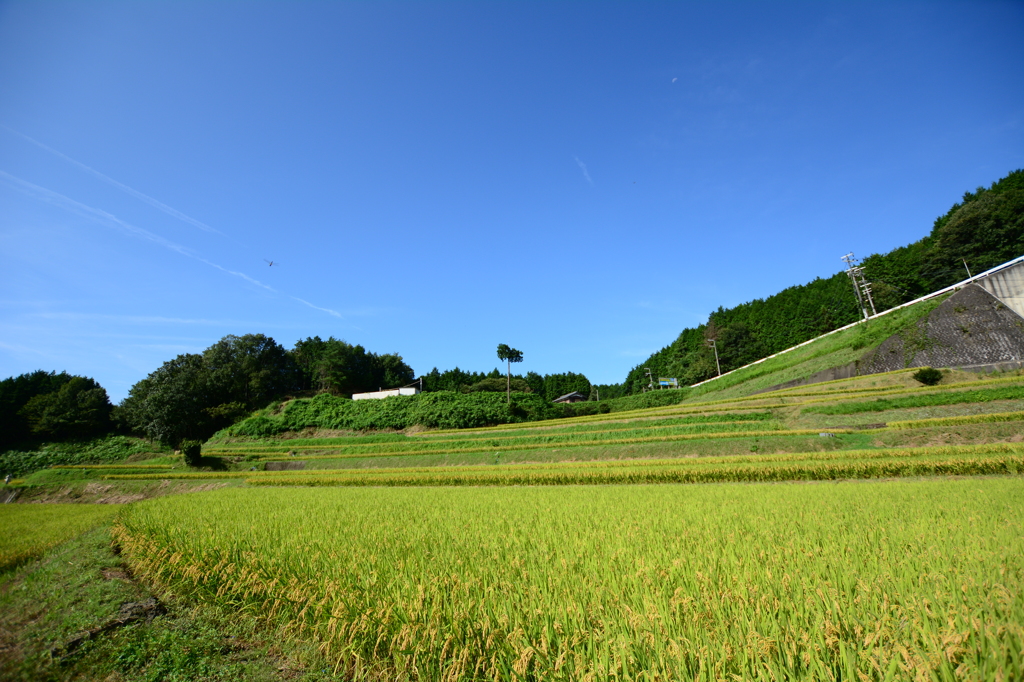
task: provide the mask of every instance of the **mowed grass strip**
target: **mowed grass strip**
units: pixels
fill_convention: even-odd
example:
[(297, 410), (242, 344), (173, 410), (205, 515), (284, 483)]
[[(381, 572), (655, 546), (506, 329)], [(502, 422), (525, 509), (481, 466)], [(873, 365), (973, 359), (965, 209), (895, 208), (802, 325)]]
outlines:
[(92, 465), (52, 465), (49, 469), (64, 469), (77, 470), (86, 469), (90, 470), (107, 469), (115, 470), (118, 469), (137, 469), (141, 470), (160, 469), (173, 469), (174, 465), (165, 464), (161, 465), (127, 464), (96, 464)]
[[(743, 414), (732, 414), (728, 413), (679, 417), (663, 416), (645, 417), (619, 421), (576, 424), (567, 424), (549, 428), (547, 422), (533, 422), (532, 425), (538, 434), (549, 433), (556, 436), (582, 434), (623, 432), (627, 431), (677, 428), (691, 430), (712, 429), (722, 427), (739, 428), (746, 424), (752, 425), (772, 422), (774, 417), (771, 412), (755, 412)], [(440, 436), (432, 437), (432, 441), (459, 441), (488, 440), (496, 437), (490, 433), (464, 433), (451, 432)], [(498, 436), (502, 438), (523, 438), (532, 436)], [(414, 437), (422, 437), (422, 433)]]
[(943, 405), (990, 402), (997, 400), (1011, 400), (1024, 398), (1024, 384), (973, 390), (931, 392), (920, 395), (913, 395), (900, 398), (879, 398), (871, 401), (847, 402), (803, 408), (803, 412), (811, 414), (840, 415), (868, 412), (876, 412), (896, 409)]
[[(470, 445), (459, 447), (412, 448), (403, 450), (362, 452), (326, 451), (315, 454), (295, 454), (286, 458), (278, 454), (251, 453), (248, 458), (253, 461), (296, 461), (326, 459), (378, 458), (417, 455), (435, 455), (495, 452), (515, 452), (556, 448), (581, 447), (594, 447), (648, 443), (709, 440), (746, 437), (783, 436), (804, 436), (819, 434), (821, 429), (805, 429), (795, 430), (773, 429), (769, 430), (737, 430), (703, 433), (688, 433), (672, 435), (652, 435), (627, 438), (610, 438), (547, 440), (538, 439), (530, 443), (502, 443), (483, 446)], [(844, 434), (853, 433), (853, 429), (828, 429), (831, 434)]]
[[(762, 410), (780, 407), (793, 407), (826, 403), (843, 402), (845, 398), (853, 399), (867, 395), (899, 395), (904, 394), (957, 392), (979, 387), (1007, 384), (1019, 384), (1024, 386), (1024, 377), (1011, 376), (977, 381), (959, 382), (938, 387), (932, 386), (884, 387), (827, 392), (806, 391), (802, 394), (788, 393), (797, 389), (785, 389), (781, 391), (720, 400), (677, 404), (668, 406), (645, 408), (602, 414), (514, 424), (509, 424), (460, 430), (441, 430), (425, 432), (419, 436), (430, 438), (455, 433), (505, 431), (535, 428), (540, 425), (551, 426), (581, 424), (647, 417), (708, 414), (719, 412), (735, 412), (739, 410)], [(743, 405), (747, 402), (764, 404)]]
[[(541, 429), (530, 435), (514, 436), (494, 436), (485, 438), (424, 440), (412, 439), (404, 442), (386, 445), (325, 447), (320, 446), (277, 448), (260, 448), (232, 451), (233, 455), (278, 456), (292, 452), (299, 456), (303, 450), (313, 450), (358, 456), (414, 453), (419, 452), (461, 452), (484, 451), (496, 448), (513, 449), (517, 446), (571, 445), (609, 442), (607, 434), (615, 434), (620, 438), (644, 438), (657, 431), (657, 437), (677, 435), (711, 435), (773, 431), (785, 431), (784, 426), (779, 422), (747, 421), (702, 424), (662, 425), (634, 425), (630, 427), (578, 432), (553, 432)], [(204, 452), (209, 455), (223, 455), (223, 451), (215, 448)]]
[(946, 446), (930, 448), (892, 448), (875, 450), (717, 458), (693, 458), (647, 462), (587, 463), (533, 466), (424, 468), (415, 472), (393, 470), (387, 473), (354, 471), (305, 473), (283, 472), (291, 475), (251, 477), (246, 482), (253, 485), (346, 486), (522, 485), (559, 485), (598, 484), (754, 482), (949, 475), (1015, 474), (1024, 470), (1024, 444), (1003, 443), (978, 446)]
[[(438, 432), (425, 432), (408, 436), (397, 434), (384, 439), (376, 436), (351, 436), (335, 438), (299, 438), (271, 443), (249, 443), (215, 444), (203, 449), (208, 454), (243, 454), (262, 451), (285, 452), (291, 450), (322, 449), (326, 446), (373, 448), (385, 444), (407, 443), (422, 439), (432, 442), (494, 439), (493, 431), (481, 433), (475, 430), (469, 429), (464, 431)], [(540, 435), (551, 434), (555, 435), (620, 431), (639, 429), (685, 427), (701, 428), (710, 425), (715, 426), (770, 421), (774, 416), (769, 412), (702, 415), (683, 417), (670, 417), (637, 418), (606, 423), (588, 424), (569, 423), (552, 426), (550, 421), (532, 422), (528, 425)], [(434, 433), (441, 433), (428, 439), (421, 437)], [(512, 438), (523, 436), (506, 436)]]
[(995, 443), (988, 444), (841, 450), (758, 455), (707, 457), (588, 461), (584, 462), (525, 463), (498, 465), (478, 465), (382, 468), (376, 469), (331, 469), (311, 471), (217, 472), (174, 472), (169, 474), (109, 475), (106, 479), (138, 480), (242, 478), (255, 480), (265, 478), (275, 479), (320, 477), (365, 478), (372, 479), (392, 475), (428, 474), (432, 476), (471, 474), (511, 474), (555, 471), (564, 472), (591, 470), (726, 467), (750, 464), (769, 466), (776, 464), (831, 461), (864, 461), (880, 459), (949, 458), (985, 455), (1024, 454), (1024, 443)]
[(805, 681), (827, 679), (1018, 680), (1024, 629), (1024, 478), (871, 482), (840, 485), (614, 486), (590, 488), (274, 489), (232, 489), (197, 496), (159, 498), (130, 506), (113, 529), (124, 559), (136, 574), (186, 597), (207, 600), (259, 618), (299, 640), (312, 643), (330, 659), (332, 675), (343, 679), (497, 681), (780, 679)]
[(5, 504), (0, 506), (0, 556), (0, 575), (42, 555), (47, 549), (86, 531), (112, 517), (121, 505), (109, 504)]
[[(941, 386), (882, 387), (863, 389), (851, 389), (847, 391), (791, 393), (782, 394), (768, 393), (721, 402), (728, 403), (749, 400), (768, 400), (774, 398), (776, 406), (794, 407), (798, 406), (827, 404), (823, 409), (833, 405), (838, 408), (852, 404), (866, 404), (865, 400), (859, 403), (855, 400), (870, 395), (877, 396), (905, 396), (906, 401), (918, 398), (929, 400), (928, 396), (942, 396), (948, 394), (965, 394), (976, 390), (980, 392), (986, 390), (998, 391), (1005, 390), (1011, 395), (1018, 391), (1024, 391), (1024, 377), (1012, 376), (976, 381), (959, 382)], [(954, 404), (958, 402), (981, 402), (994, 399), (990, 397), (960, 397), (949, 402), (936, 402), (923, 404)], [(675, 406), (651, 409), (664, 414), (676, 410)], [(829, 412), (821, 411), (822, 414), (845, 414), (849, 412)], [(677, 407), (684, 408), (692, 405), (683, 403)], [(774, 404), (770, 403), (762, 407), (770, 407)], [(796, 399), (787, 402), (791, 397)], [(814, 412), (821, 408), (815, 407)]]
[(414, 467), (397, 467), (373, 469), (322, 469), (310, 471), (284, 471), (174, 472), (169, 475), (155, 474), (124, 475), (114, 474), (103, 478), (120, 479), (204, 478), (278, 478), (315, 476), (370, 477), (397, 474), (413, 474), (424, 473), (434, 475), (472, 473), (510, 473), (540, 471), (574, 471), (590, 469), (608, 469), (676, 467), (729, 466), (739, 464), (763, 464), (841, 460), (846, 461), (860, 461), (881, 459), (944, 458), (997, 454), (1024, 454), (1024, 443), (999, 442), (968, 445), (933, 445), (922, 447), (883, 447), (867, 450), (839, 450), (824, 452), (790, 453), (771, 455), (748, 455), (717, 457), (688, 457), (644, 460), (606, 460), (582, 462), (555, 462), (533, 463)]
[(351, 476), (314, 475), (300, 476), (250, 478), (245, 481), (253, 486), (377, 486), (392, 487), (415, 486), (488, 486), (670, 484), (743, 483), (807, 481), (883, 478), (913, 476), (964, 476), (1014, 474), (1024, 470), (1024, 456), (991, 455), (970, 457), (872, 460), (866, 461), (783, 463), (768, 465), (747, 465), (725, 464), (696, 467), (640, 467), (618, 470), (599, 469), (499, 472), (461, 472), (447, 471), (442, 473), (409, 475)]
[(949, 426), (973, 424), (994, 423), (1024, 421), (1024, 411), (1013, 411), (1015, 412), (992, 413), (943, 417), (927, 418), (912, 420), (893, 421), (886, 424), (886, 428), (899, 430), (919, 428), (934, 426)]

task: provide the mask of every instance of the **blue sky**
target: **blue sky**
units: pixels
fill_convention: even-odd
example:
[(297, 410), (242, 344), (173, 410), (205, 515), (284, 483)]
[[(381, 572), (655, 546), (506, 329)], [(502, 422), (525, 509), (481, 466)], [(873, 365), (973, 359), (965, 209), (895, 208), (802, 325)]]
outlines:
[(494, 348), (504, 342), (525, 352), (521, 372), (581, 372), (597, 383), (620, 382), (628, 370), (711, 312), (837, 272), (849, 250), (862, 257), (918, 240), (961, 194), (1024, 166), (1024, 2), (667, 3), (99, 2), (0, 2), (0, 378), (42, 368), (93, 376), (119, 401), (133, 384), (179, 353), (199, 352), (227, 334), (266, 333), (288, 347), (304, 337), (333, 335), (377, 352), (399, 352), (417, 372), (455, 367), (487, 371), (499, 364)]

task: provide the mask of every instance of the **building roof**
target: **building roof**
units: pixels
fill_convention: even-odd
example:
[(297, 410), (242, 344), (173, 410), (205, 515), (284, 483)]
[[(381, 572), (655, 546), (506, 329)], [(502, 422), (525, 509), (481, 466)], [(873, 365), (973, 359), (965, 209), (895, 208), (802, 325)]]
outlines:
[(574, 398), (585, 400), (586, 396), (578, 392), (572, 392), (555, 399), (553, 402), (564, 402)]

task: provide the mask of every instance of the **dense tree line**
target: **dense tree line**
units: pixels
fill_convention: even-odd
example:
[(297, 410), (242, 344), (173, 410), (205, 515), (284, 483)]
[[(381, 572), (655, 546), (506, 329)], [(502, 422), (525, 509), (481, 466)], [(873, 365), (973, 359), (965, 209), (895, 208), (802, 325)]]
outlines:
[(91, 438), (109, 432), (112, 427), (110, 416), (112, 407), (106, 390), (91, 378), (71, 375), (66, 372), (58, 373), (39, 370), (0, 381), (0, 452), (24, 442)]
[[(335, 338), (311, 337), (298, 341), (290, 351), (264, 334), (228, 335), (200, 353), (183, 354), (166, 362), (132, 387), (128, 396), (116, 408), (111, 405), (105, 390), (92, 379), (42, 370), (0, 381), (0, 450), (28, 440), (63, 440), (101, 435), (117, 428), (178, 448), (184, 441), (204, 441), (217, 431), (274, 402), (291, 397), (329, 394), (337, 397), (412, 384), (416, 375), (398, 354), (377, 354)], [(436, 368), (421, 378), (427, 392), (449, 391), (459, 393), (506, 392), (509, 380), (496, 368), (487, 374), (456, 369), (441, 373)], [(511, 378), (512, 391), (534, 394), (549, 401), (572, 390), (588, 395), (592, 387), (584, 375), (572, 373), (541, 375), (532, 372)]]
[[(436, 367), (422, 376), (424, 391), (449, 391), (466, 393), (486, 391), (506, 391), (506, 378), (497, 368), (486, 374), (479, 372), (467, 372), (457, 368), (441, 372)], [(525, 375), (511, 374), (512, 391), (537, 394), (548, 400), (552, 400), (566, 394), (577, 391), (586, 396), (591, 396), (592, 385), (585, 375), (571, 372), (541, 375), (531, 371)]]
[(414, 374), (398, 355), (369, 353), (362, 347), (332, 338), (313, 337), (297, 342), (294, 350), (288, 351), (271, 338), (260, 333), (241, 336), (226, 336), (200, 354), (183, 354), (166, 363), (132, 387), (128, 397), (115, 409), (115, 417), (126, 429), (176, 447), (184, 440), (205, 440), (218, 430), (277, 400), (304, 393), (329, 393), (340, 396), (411, 383)]
[[(723, 373), (858, 320), (861, 314), (848, 276), (842, 271), (826, 279), (819, 278), (807, 284), (791, 287), (765, 299), (758, 299), (727, 309), (721, 308), (711, 313), (706, 324), (684, 330), (673, 342), (630, 371), (622, 386), (625, 394), (639, 393), (650, 385), (644, 371), (649, 367), (654, 377), (675, 377), (687, 385), (713, 377), (717, 372), (713, 350), (707, 342), (714, 339)], [(883, 254), (872, 254), (862, 261), (866, 278), (872, 283), (876, 308), (880, 312), (966, 279), (968, 266), (973, 275), (1024, 254), (1024, 171), (1018, 170), (988, 187), (965, 193), (962, 200), (935, 221), (931, 233), (919, 241)]]
[(361, 345), (352, 345), (332, 337), (322, 341), (318, 335), (298, 342), (291, 354), (302, 374), (302, 388), (320, 393), (327, 392), (336, 395), (346, 395), (408, 385), (414, 380), (414, 372), (398, 354), (378, 354), (366, 351)]

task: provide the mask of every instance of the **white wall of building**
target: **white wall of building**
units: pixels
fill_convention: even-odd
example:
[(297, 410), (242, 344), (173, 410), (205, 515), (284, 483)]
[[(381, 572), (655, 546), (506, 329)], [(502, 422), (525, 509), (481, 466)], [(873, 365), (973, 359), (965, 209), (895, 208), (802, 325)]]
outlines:
[(419, 394), (418, 388), (399, 388), (397, 389), (392, 389), (375, 392), (362, 393), (352, 394), (352, 400), (375, 399), (380, 399), (402, 395), (406, 396)]

